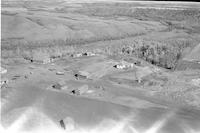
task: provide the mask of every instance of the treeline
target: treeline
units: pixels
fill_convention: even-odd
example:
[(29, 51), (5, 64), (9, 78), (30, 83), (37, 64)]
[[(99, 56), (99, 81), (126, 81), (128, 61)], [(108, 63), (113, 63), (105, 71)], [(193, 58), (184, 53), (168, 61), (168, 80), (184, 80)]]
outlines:
[[(112, 51), (113, 52), (108, 51), (113, 54), (118, 54), (120, 53), (124, 55), (130, 55), (135, 56), (144, 60), (152, 64), (168, 69), (174, 70), (176, 67), (179, 60), (181, 59), (184, 49), (188, 47), (191, 47), (192, 44), (191, 43), (186, 41), (187, 42), (176, 43), (172, 43), (154, 42), (149, 42), (142, 41), (138, 42), (134, 42), (133, 44), (129, 45), (124, 45), (119, 48)], [(111, 46), (110, 49), (112, 49)]]
[(172, 46), (162, 45), (163, 46), (155, 45), (144, 45), (140, 47), (126, 47), (122, 49), (122, 53), (129, 54), (133, 54), (139, 58), (141, 58), (155, 65), (163, 67), (169, 69), (174, 69), (178, 60), (180, 59), (181, 55), (181, 50), (176, 48), (170, 47)]
[[(197, 43), (192, 40), (190, 42), (189, 39), (183, 39), (169, 40), (165, 42), (154, 41), (139, 39), (138, 40), (134, 39), (135, 40), (129, 39), (121, 39), (117, 40), (111, 39), (112, 40), (106, 42), (104, 41), (108, 45), (100, 47), (93, 47), (95, 48), (90, 47), (90, 51), (94, 52), (94, 53), (114, 55), (134, 56), (140, 58), (149, 62), (152, 64), (165, 68), (170, 69), (175, 69), (179, 60), (182, 58), (183, 51), (187, 48), (191, 48), (192, 47)], [(53, 40), (55, 41), (37, 42), (27, 42), (21, 43), (23, 42), (3, 44), (1, 48), (1, 57), (3, 58), (20, 56), (28, 58), (40, 53), (40, 52), (37, 51), (41, 51), (41, 53), (46, 53), (49, 57), (66, 56), (79, 51), (87, 51), (87, 47), (85, 48), (84, 49), (84, 45), (79, 45), (85, 43), (73, 43), (67, 42), (64, 40)], [(95, 40), (93, 45), (95, 45), (96, 40)]]

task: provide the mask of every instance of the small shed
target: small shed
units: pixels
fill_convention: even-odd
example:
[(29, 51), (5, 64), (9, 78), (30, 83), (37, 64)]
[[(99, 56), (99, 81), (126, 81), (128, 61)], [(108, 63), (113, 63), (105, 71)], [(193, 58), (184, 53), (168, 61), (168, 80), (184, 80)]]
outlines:
[(88, 56), (94, 56), (95, 54), (91, 52), (86, 52), (84, 53), (83, 54), (83, 55)]
[(81, 95), (87, 92), (89, 89), (88, 85), (85, 85), (81, 86), (78, 88), (71, 91), (73, 94), (77, 95)]
[(80, 53), (75, 53), (77, 54), (72, 54), (71, 57), (76, 58), (76, 57), (80, 57), (84, 54)]
[(89, 73), (85, 71), (79, 71), (79, 72), (74, 74), (74, 75), (77, 80), (81, 80), (86, 79), (89, 77)]

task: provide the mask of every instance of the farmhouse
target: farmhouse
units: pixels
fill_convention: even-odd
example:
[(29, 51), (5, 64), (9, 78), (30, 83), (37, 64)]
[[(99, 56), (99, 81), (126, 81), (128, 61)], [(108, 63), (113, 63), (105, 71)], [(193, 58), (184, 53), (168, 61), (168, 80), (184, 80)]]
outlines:
[(132, 63), (130, 63), (123, 61), (122, 62), (118, 64), (113, 66), (114, 67), (118, 69), (132, 68), (134, 67), (134, 64)]

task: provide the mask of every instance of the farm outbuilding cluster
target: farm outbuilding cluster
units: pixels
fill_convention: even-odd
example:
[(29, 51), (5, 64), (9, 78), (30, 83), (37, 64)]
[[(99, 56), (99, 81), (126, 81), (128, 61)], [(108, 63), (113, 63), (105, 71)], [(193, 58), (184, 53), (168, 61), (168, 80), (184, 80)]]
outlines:
[(90, 52), (85, 52), (83, 53), (79, 53), (73, 54), (70, 56), (75, 58), (77, 57), (88, 56), (95, 56), (97, 54)]

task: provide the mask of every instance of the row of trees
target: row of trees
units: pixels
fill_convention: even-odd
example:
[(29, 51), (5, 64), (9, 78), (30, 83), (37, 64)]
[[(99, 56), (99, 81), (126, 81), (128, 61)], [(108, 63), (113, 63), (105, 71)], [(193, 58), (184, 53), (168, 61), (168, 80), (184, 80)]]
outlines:
[(139, 58), (141, 58), (155, 65), (163, 67), (169, 69), (173, 69), (175, 68), (178, 61), (181, 57), (182, 56), (181, 54), (183, 50), (183, 47), (181, 46), (176, 45), (158, 44), (151, 45), (147, 44), (143, 44), (138, 46), (139, 45), (126, 46), (122, 48), (122, 54), (125, 54), (134, 55)]

